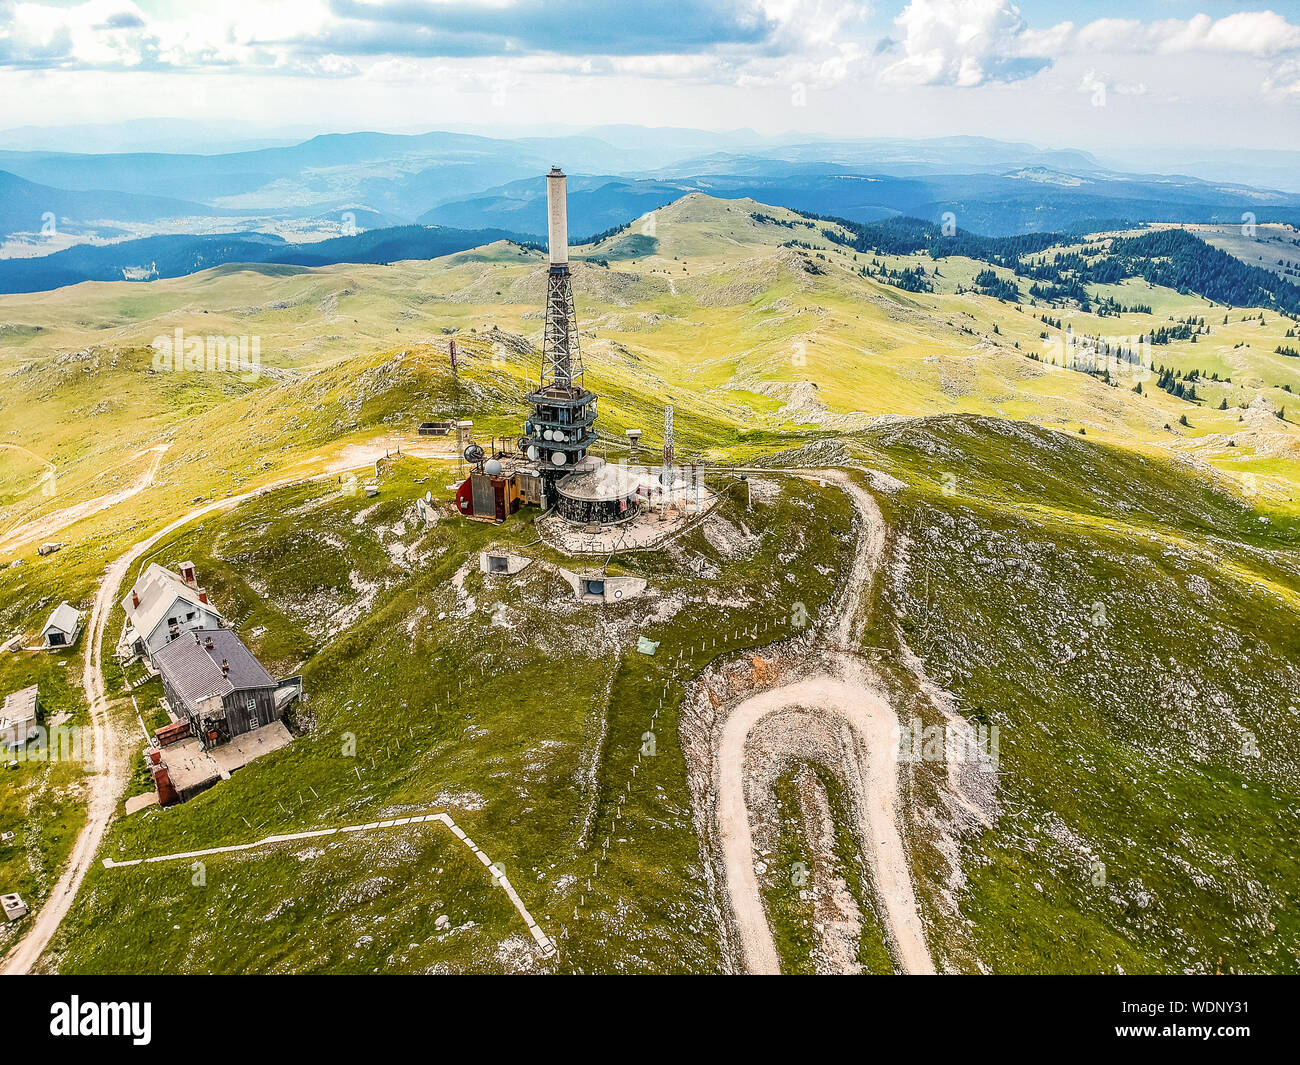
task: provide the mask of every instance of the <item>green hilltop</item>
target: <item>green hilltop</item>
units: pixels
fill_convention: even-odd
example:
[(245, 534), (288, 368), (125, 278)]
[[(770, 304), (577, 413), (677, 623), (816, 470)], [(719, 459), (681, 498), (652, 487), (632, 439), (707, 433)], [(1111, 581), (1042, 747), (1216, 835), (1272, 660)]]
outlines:
[[(538, 373), (545, 263), (540, 253), (503, 242), (435, 260), (320, 268), (231, 266), (150, 284), (92, 283), (0, 301), (0, 635), (33, 636), (60, 599), (86, 609), (109, 562), (193, 508), (265, 486), (270, 491), (166, 535), (150, 557), (197, 562), (204, 582), (277, 676), (301, 671), (309, 693), (294, 743), (183, 806), (115, 819), (100, 855), (123, 860), (445, 808), (509, 875), (560, 954), (536, 957), (515, 909), (450, 835), (382, 832), (211, 858), (200, 887), (188, 862), (92, 870), (41, 966), (64, 971), (713, 971), (731, 964), (694, 817), (680, 704), (700, 672), (719, 662), (781, 661), (797, 608), (822, 617), (846, 579), (860, 522), (835, 485), (758, 472), (753, 497), (731, 472), (709, 475), (722, 500), (715, 517), (657, 552), (615, 556), (609, 570), (648, 578), (656, 595), (597, 612), (564, 598), (564, 582), (542, 564), (507, 585), (478, 573), (477, 551), (499, 543), (566, 565), (541, 545), (526, 509), (498, 528), (459, 521), (444, 509), (458, 469), (449, 445), (416, 439), (414, 425), (429, 418), (472, 417), (477, 437), (518, 435), (523, 391)], [(692, 194), (572, 254), (582, 349), (612, 459), (627, 427), (658, 448), (665, 403), (674, 405), (678, 457), (761, 467), (845, 467), (877, 500), (889, 531), (859, 651), (878, 664), (896, 706), (938, 723), (929, 683), (941, 687), (967, 722), (1001, 728), (1001, 767), (982, 821), (957, 808), (941, 771), (922, 765), (909, 776), (902, 813), (918, 903), (935, 964), (948, 971), (1300, 971), (1299, 867), (1277, 840), (1295, 838), (1300, 506), (1300, 361), (1277, 352), (1297, 323), (1271, 307), (1231, 307), (1136, 276), (1086, 285), (1090, 307), (1028, 296), (1035, 278), (982, 258), (860, 248), (862, 232), (767, 205)], [(84, 816), (83, 784), (68, 766), (28, 766), (0, 781), (0, 816), (22, 836), (0, 847), (0, 885), (43, 903)], [(850, 800), (826, 780), (834, 865), (864, 915), (857, 957), (867, 972), (894, 968), (871, 883), (845, 827)], [(260, 375), (155, 371), (151, 340), (185, 334), (259, 337)], [(85, 722), (80, 644), (70, 655), (0, 654), (0, 692), (39, 680), (58, 708)], [(784, 970), (815, 970), (814, 905), (775, 878), (762, 884)], [(1163, 330), (1150, 370), (1117, 361), (1091, 373), (1052, 362), (1076, 337), (1132, 338)], [(113, 724), (137, 757), (135, 709), (156, 707), (160, 685), (107, 668)], [(778, 785), (773, 853), (802, 861), (798, 788), (813, 785), (792, 770)], [(349, 494), (335, 478), (287, 486), (311, 474), (360, 466), (386, 445), (405, 454), (372, 470), (379, 496)], [(1102, 262), (1103, 234), (1050, 250)], [(431, 491), (444, 514), (433, 526), (415, 518), (415, 499)], [(122, 620), (117, 607), (105, 627), (106, 665)], [(638, 633), (661, 642), (654, 658), (635, 653)], [(658, 746), (647, 767), (637, 754), (650, 730)], [(593, 841), (614, 840), (595, 872)]]

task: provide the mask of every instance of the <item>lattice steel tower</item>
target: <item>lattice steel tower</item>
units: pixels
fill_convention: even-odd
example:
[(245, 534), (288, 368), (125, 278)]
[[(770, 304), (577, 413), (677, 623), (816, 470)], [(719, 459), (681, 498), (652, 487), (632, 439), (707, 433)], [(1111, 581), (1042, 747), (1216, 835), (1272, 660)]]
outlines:
[(549, 503), (555, 501), (555, 482), (585, 458), (589, 447), (595, 443), (596, 397), (585, 388), (568, 257), (567, 228), (566, 175), (556, 166), (547, 175), (548, 232), (550, 263), (547, 280), (541, 373), (538, 388), (525, 397), (533, 408), (519, 446), (544, 471)]

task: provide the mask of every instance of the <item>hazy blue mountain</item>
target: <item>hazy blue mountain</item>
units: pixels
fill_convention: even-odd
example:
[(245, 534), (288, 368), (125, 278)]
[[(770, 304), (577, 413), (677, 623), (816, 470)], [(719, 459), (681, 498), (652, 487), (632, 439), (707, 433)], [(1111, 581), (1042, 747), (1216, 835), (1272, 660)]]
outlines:
[(81, 245), (44, 257), (0, 260), (0, 294), (42, 291), (87, 281), (148, 280), (181, 276), (229, 263), (247, 263), (316, 266), (345, 262), (384, 263), (409, 259), (428, 259), (514, 237), (500, 229), (467, 231), (438, 227), (406, 226), (369, 231), (310, 244), (290, 244), (278, 236), (250, 232), (196, 236), (164, 235), (103, 245)]
[[(1300, 195), (1213, 184), (1187, 178), (1133, 178), (1123, 175), (1076, 173), (1038, 166), (993, 174), (984, 173), (901, 176), (856, 173), (840, 164), (775, 162), (768, 168), (744, 168), (744, 173), (708, 173), (672, 180), (629, 180), (612, 176), (571, 178), (569, 199), (570, 229), (576, 238), (626, 222), (694, 190), (728, 198), (749, 197), (764, 203), (864, 222), (902, 214), (937, 222), (952, 211), (964, 228), (990, 235), (1004, 235), (1053, 229), (1070, 230), (1101, 220), (1205, 222), (1241, 222), (1243, 210), (1253, 211), (1258, 221), (1300, 221)], [(538, 236), (545, 228), (543, 183), (532, 178), (461, 200), (442, 204), (421, 215), (422, 222), (472, 228), (494, 225)]]
[(183, 196), (217, 206), (243, 205), (267, 209), (310, 206), (325, 207), (357, 198), (364, 190), (379, 194), (382, 201), (370, 206), (394, 210), (415, 195), (410, 218), (428, 208), (440, 197), (463, 195), (533, 173), (541, 173), (560, 162), (572, 169), (617, 169), (624, 157), (620, 150), (590, 138), (508, 141), (463, 134), (437, 132), (414, 136), (374, 133), (328, 134), (291, 146), (215, 155), (145, 153), (100, 154), (0, 151), (0, 167), (31, 181), (74, 190), (104, 189), (122, 192)]
[(0, 236), (18, 232), (39, 233), (47, 214), (53, 214), (60, 229), (76, 232), (87, 223), (105, 219), (133, 222), (148, 222), (210, 213), (207, 208), (194, 202), (155, 195), (133, 194), (102, 190), (86, 191), (71, 191), (30, 182), (0, 169)]
[(64, 126), (32, 125), (0, 130), (0, 147), (11, 150), (54, 152), (75, 150), (80, 153), (166, 152), (210, 155), (297, 144), (317, 134), (319, 130), (300, 127), (272, 127), (260, 124), (196, 120), (192, 118), (150, 118), (107, 123), (82, 123)]
[[(692, 191), (702, 191), (696, 182), (631, 181), (609, 176), (593, 177), (575, 175), (568, 179), (569, 230), (574, 241), (621, 224), (673, 201)], [(476, 219), (471, 228), (494, 226), (530, 235), (534, 240), (543, 240), (546, 228), (545, 184), (534, 177), (508, 184), (487, 194), (442, 205), (420, 216), (420, 223), (464, 227), (461, 220)]]
[[(542, 174), (558, 163), (570, 174), (571, 230), (577, 238), (612, 228), (696, 190), (864, 222), (903, 214), (936, 221), (950, 211), (970, 230), (992, 235), (1078, 229), (1098, 220), (1238, 222), (1247, 209), (1260, 221), (1296, 221), (1300, 196), (1183, 176), (1128, 174), (1109, 169), (1088, 153), (973, 137), (844, 139), (764, 138), (746, 129), (719, 134), (687, 129), (607, 126), (560, 136), (497, 138), (456, 132), (324, 134), (295, 144), (216, 154), (140, 152), (98, 154), (0, 150), (0, 235), (37, 229), (46, 210), (59, 216), (64, 231), (86, 236), (145, 236), (158, 218), (185, 218), (195, 238), (229, 229), (311, 232), (351, 223), (368, 230), (417, 223), (471, 230), (495, 229), (541, 237), (545, 230)], [(1248, 161), (1255, 170), (1289, 162), (1290, 155), (1258, 152)]]
[(836, 166), (863, 173), (909, 176), (941, 174), (997, 173), (1028, 167), (1042, 167), (1088, 173), (1100, 173), (1105, 168), (1087, 152), (1071, 150), (1045, 150), (1029, 144), (998, 141), (979, 137), (947, 137), (924, 140), (880, 138), (857, 140), (820, 140), (748, 149), (743, 152), (718, 151), (680, 161), (656, 176), (681, 176), (703, 173), (751, 174), (761, 177), (765, 166), (777, 167), (777, 172), (789, 172), (790, 166)]

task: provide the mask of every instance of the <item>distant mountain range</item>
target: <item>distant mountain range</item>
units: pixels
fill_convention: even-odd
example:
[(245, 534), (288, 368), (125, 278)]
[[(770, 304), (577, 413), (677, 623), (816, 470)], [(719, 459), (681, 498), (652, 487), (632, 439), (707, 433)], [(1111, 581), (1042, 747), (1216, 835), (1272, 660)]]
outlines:
[(126, 223), (151, 222), (212, 214), (212, 209), (199, 203), (164, 196), (104, 190), (70, 190), (42, 185), (0, 170), (0, 234), (23, 232), (40, 232), (50, 221), (57, 228), (75, 232), (94, 225), (97, 220), (110, 219)]
[(388, 228), (306, 244), (292, 244), (277, 236), (253, 232), (199, 236), (164, 235), (103, 245), (81, 245), (44, 257), (0, 260), (0, 294), (43, 291), (88, 281), (149, 280), (182, 276), (230, 263), (275, 264), (306, 267), (345, 263), (384, 263), (414, 259), (430, 259), (505, 239), (516, 239), (513, 234), (493, 229), (465, 231), (440, 227), (409, 226)]
[[(903, 177), (858, 174), (840, 165), (818, 163), (746, 168), (746, 174), (712, 174), (668, 180), (625, 180), (613, 176), (573, 178), (569, 184), (570, 229), (575, 235), (596, 233), (635, 218), (694, 190), (725, 198), (748, 197), (767, 204), (863, 222), (904, 215), (940, 222), (949, 211), (963, 228), (994, 236), (1041, 231), (1110, 228), (1118, 222), (1193, 222), (1242, 223), (1244, 211), (1251, 211), (1257, 220), (1300, 224), (1300, 196), (1182, 179), (1075, 173), (1034, 166), (998, 173), (973, 173)], [(471, 228), (492, 225), (534, 235), (545, 231), (545, 211), (543, 183), (532, 178), (433, 208), (420, 216), (420, 222)]]
[[(97, 242), (137, 237), (160, 242), (146, 246), (130, 239), (113, 250), (80, 246), (12, 266), (0, 258), (0, 291), (28, 291), (79, 280), (129, 276), (175, 276), (248, 252), (251, 261), (276, 261), (261, 255), (362, 262), (412, 257), (411, 249), (454, 250), (464, 232), (540, 240), (545, 230), (543, 173), (557, 163), (570, 173), (570, 227), (574, 240), (611, 229), (696, 190), (724, 198), (748, 197), (773, 205), (865, 223), (903, 215), (938, 223), (950, 212), (963, 229), (994, 236), (1044, 231), (1077, 231), (1144, 222), (1241, 223), (1248, 212), (1258, 222), (1300, 223), (1300, 195), (1181, 176), (1127, 174), (1110, 169), (1086, 152), (975, 138), (780, 141), (743, 130), (721, 135), (689, 130), (610, 126), (565, 136), (504, 139), (446, 132), (407, 135), (380, 133), (329, 134), (294, 144), (209, 155), (142, 152), (96, 154), (22, 150), (0, 151), (0, 240), (14, 239), (37, 251), (42, 225), (52, 219), (60, 234)], [(397, 232), (366, 241), (347, 235), (356, 228)], [(13, 131), (17, 142), (32, 142), (32, 131)], [(288, 242), (334, 236), (326, 245)], [(411, 224), (441, 228), (401, 231)]]

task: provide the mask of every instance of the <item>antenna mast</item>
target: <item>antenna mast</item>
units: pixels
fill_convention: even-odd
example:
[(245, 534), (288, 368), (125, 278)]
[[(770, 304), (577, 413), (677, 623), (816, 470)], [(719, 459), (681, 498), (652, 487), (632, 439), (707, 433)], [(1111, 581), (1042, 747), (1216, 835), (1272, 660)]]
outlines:
[(519, 445), (530, 461), (536, 462), (544, 480), (547, 506), (553, 504), (558, 496), (556, 482), (583, 460), (598, 437), (593, 425), (596, 419), (596, 397), (585, 388), (569, 264), (567, 220), (567, 177), (558, 166), (546, 174), (547, 191), (549, 256), (541, 370), (538, 388), (526, 397), (533, 409)]

